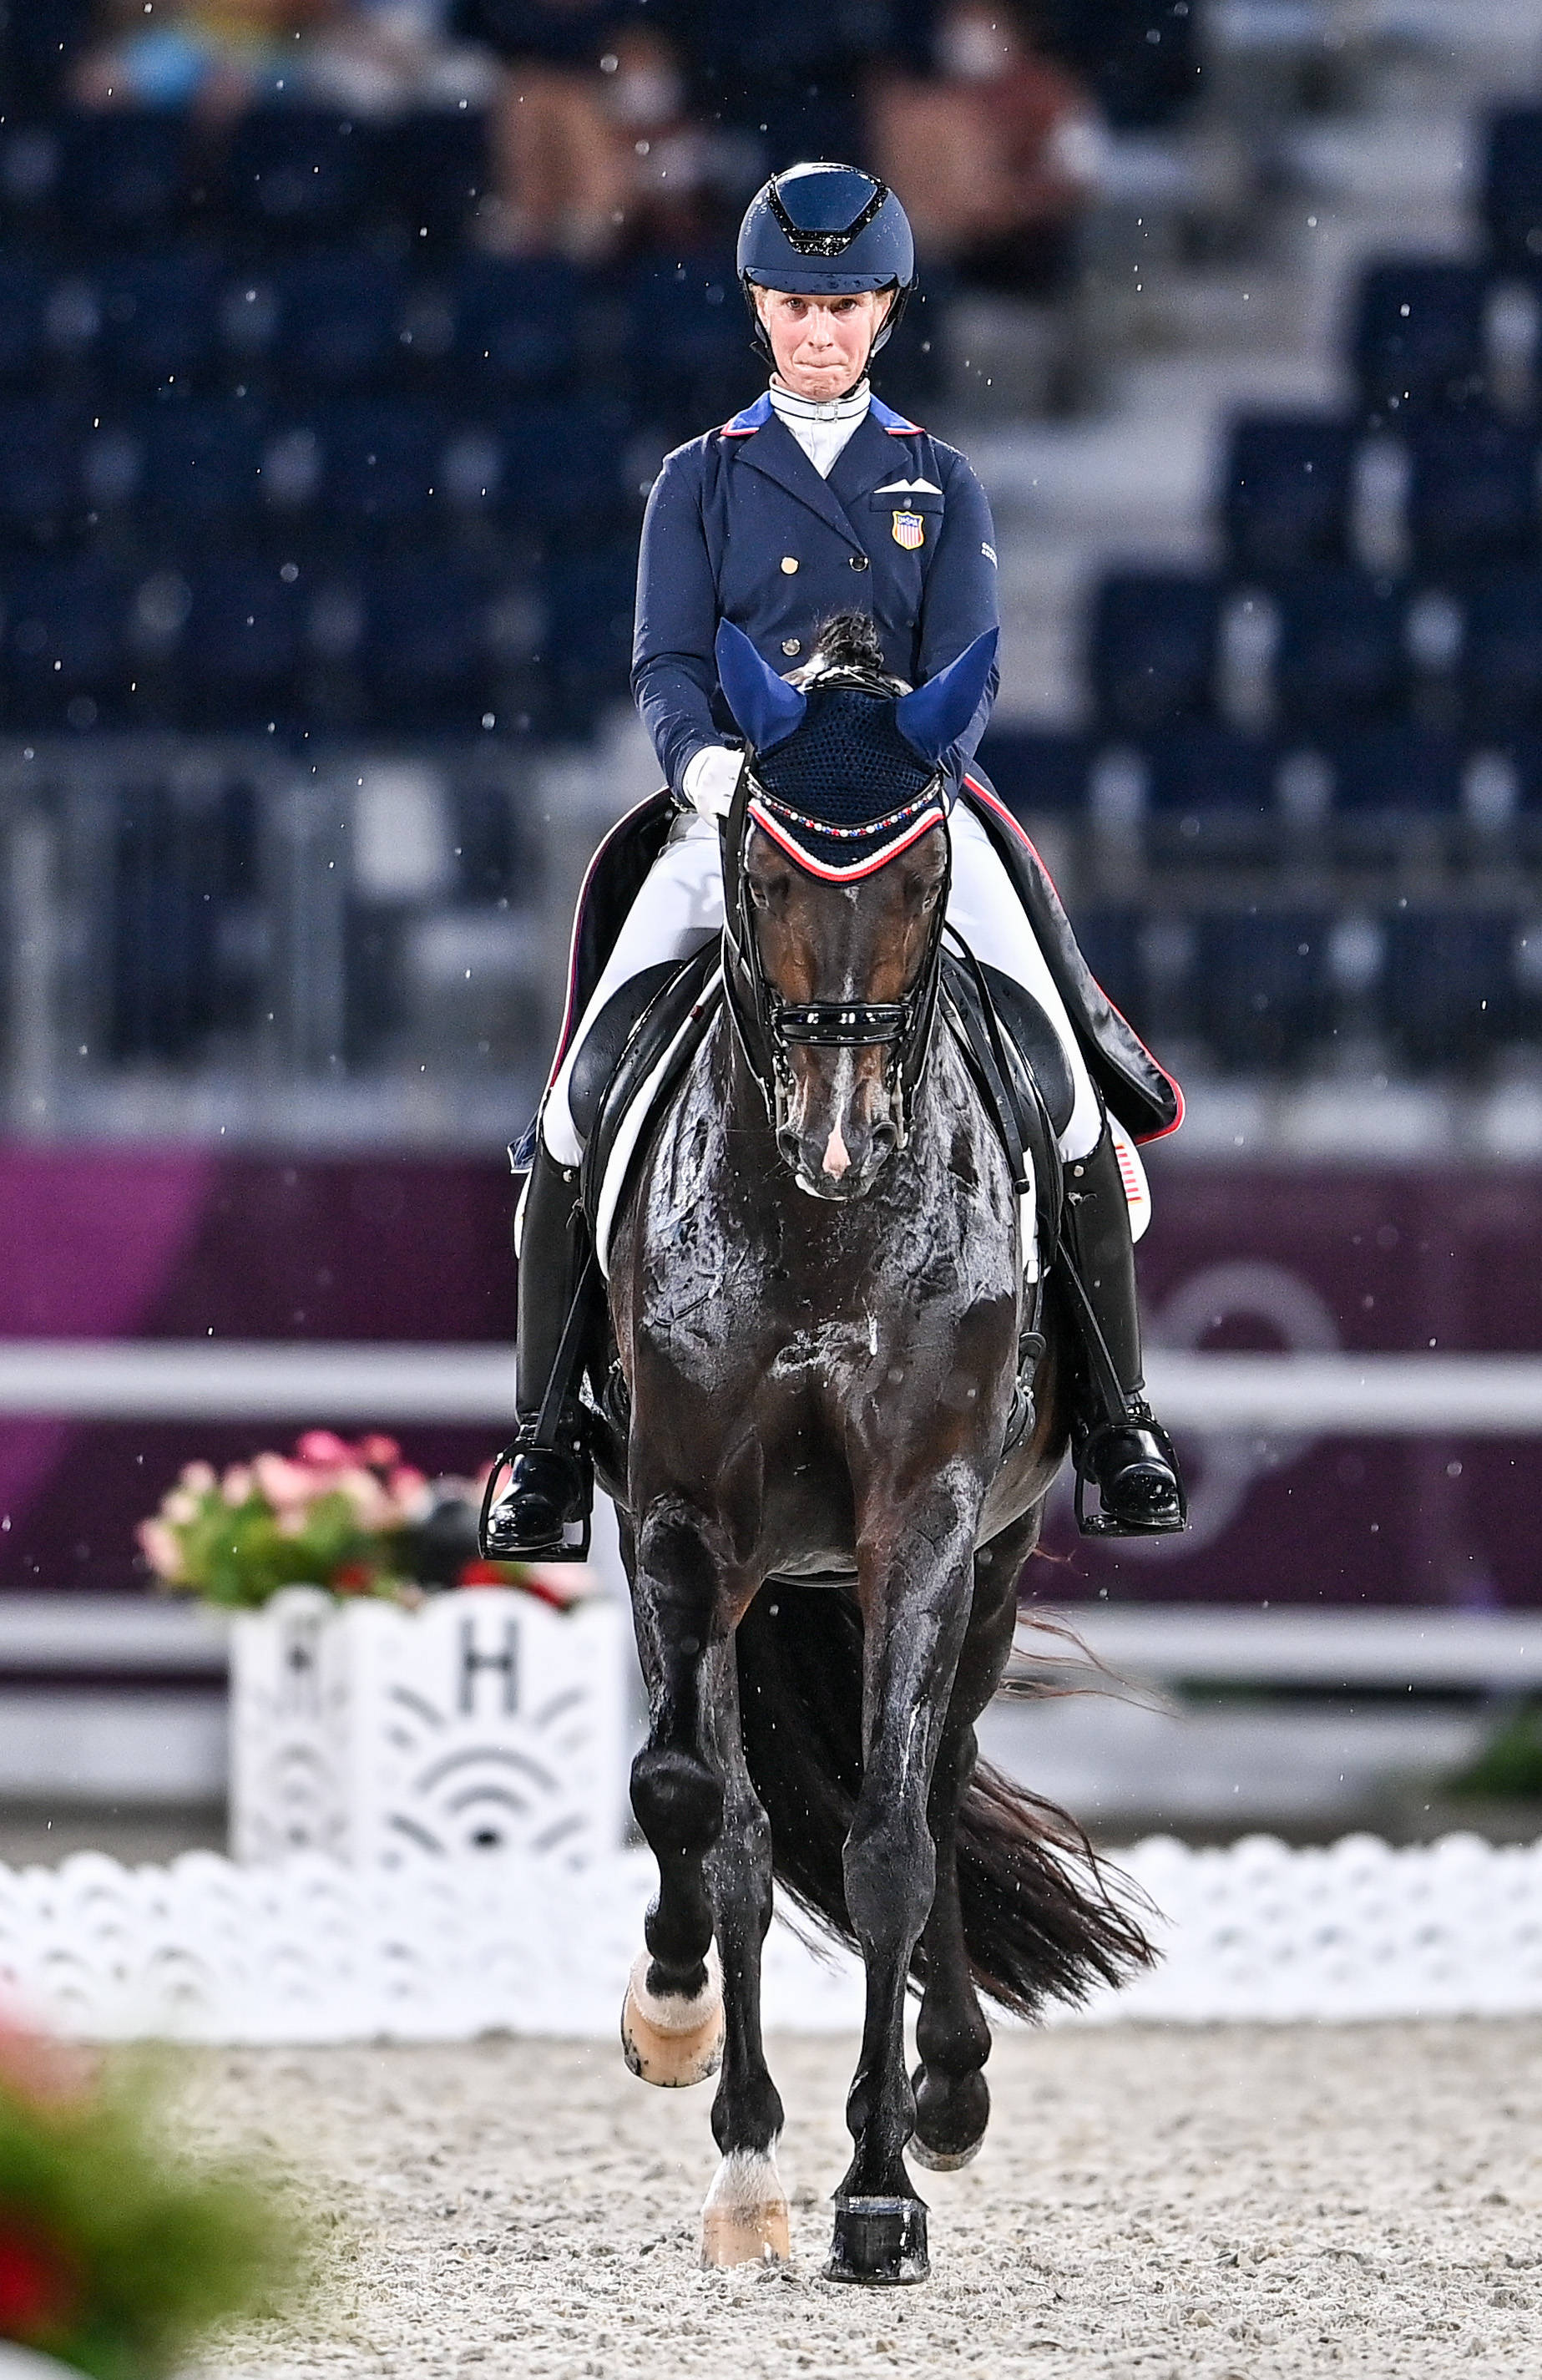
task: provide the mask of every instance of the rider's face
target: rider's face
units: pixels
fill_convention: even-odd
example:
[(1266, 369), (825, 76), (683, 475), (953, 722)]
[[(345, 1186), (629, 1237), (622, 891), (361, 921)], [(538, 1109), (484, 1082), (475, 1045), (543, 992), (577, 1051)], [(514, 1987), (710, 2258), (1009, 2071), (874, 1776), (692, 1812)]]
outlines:
[(756, 303), (771, 344), (779, 378), (794, 393), (815, 401), (832, 401), (850, 391), (863, 376), (876, 335), (892, 302), (892, 291), (868, 291), (844, 297), (820, 297), (757, 289)]

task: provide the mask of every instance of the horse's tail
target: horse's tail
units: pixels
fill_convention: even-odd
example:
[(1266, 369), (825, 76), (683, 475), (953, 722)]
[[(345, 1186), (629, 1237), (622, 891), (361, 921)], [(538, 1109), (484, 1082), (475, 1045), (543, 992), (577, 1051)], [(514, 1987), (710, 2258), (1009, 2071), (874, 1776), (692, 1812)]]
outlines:
[[(776, 1879), (795, 1900), (848, 1943), (855, 1939), (844, 1899), (842, 1855), (861, 1779), (861, 1622), (854, 1603), (843, 1591), (776, 1585), (762, 1590), (736, 1632), (743, 1735), (751, 1777), (771, 1823)], [(1077, 1827), (1067, 1816), (981, 1762), (962, 1803), (958, 1839), (958, 1872), (965, 1939), (974, 1980), (980, 1990), (1008, 2009), (1031, 2016), (1048, 1997), (1079, 2003), (1098, 1983), (1115, 1985), (1154, 1956), (1145, 1936)]]

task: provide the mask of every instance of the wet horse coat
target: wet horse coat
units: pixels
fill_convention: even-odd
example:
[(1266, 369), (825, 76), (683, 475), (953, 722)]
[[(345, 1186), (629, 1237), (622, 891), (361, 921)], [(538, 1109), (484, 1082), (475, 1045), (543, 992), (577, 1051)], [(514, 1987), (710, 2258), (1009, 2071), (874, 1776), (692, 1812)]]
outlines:
[[(694, 2082), (722, 2058), (712, 2126), (723, 2160), (704, 2216), (708, 2261), (786, 2252), (786, 2210), (773, 2160), (783, 2113), (759, 2040), (759, 1973), (774, 1876), (861, 1948), (868, 1974), (864, 2042), (846, 2111), (855, 2152), (839, 2191), (831, 2277), (872, 2281), (919, 2278), (927, 2267), (925, 2216), (904, 2161), (965, 2162), (986, 2129), (989, 2037), (976, 1985), (1019, 2010), (1119, 1974), (1145, 1944), (1076, 1854), (1074, 1829), (977, 1765), (974, 1722), (999, 1681), (1013, 1637), (1016, 1581), (1066, 1444), (1053, 1336), (1038, 1371), (1038, 1419), (1003, 1458), (1028, 1311), (1015, 1192), (1006, 1158), (953, 1038), (925, 1025), (905, 1082), (898, 1038), (859, 1040), (863, 1018), (917, 1015), (946, 880), (946, 828), (933, 823), (857, 881), (821, 881), (755, 826), (730, 857), (754, 958), (648, 1148), (612, 1244), (609, 1295), (622, 1395), (600, 1475), (620, 1507), (651, 1728), (633, 1769), (633, 1807), (660, 1864), (660, 1888), (623, 2019), (630, 2063), (650, 2081)], [(913, 1973), (924, 1982), (915, 2082), (904, 2067), (904, 2000)], [(742, 1005), (749, 983), (766, 1026), (848, 1037), (771, 1039), (769, 1073)], [(929, 740), (946, 749), (947, 689), (934, 680)], [(754, 685), (738, 695), (757, 741)]]

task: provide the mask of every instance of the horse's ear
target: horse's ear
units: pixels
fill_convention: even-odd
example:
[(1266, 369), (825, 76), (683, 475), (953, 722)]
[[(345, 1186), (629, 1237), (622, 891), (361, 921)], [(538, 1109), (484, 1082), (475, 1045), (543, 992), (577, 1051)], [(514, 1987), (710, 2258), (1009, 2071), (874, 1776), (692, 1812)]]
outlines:
[(953, 663), (914, 691), (895, 700), (894, 722), (917, 757), (929, 765), (936, 765), (967, 728), (978, 706), (995, 662), (999, 631), (993, 627), (974, 640)]
[(766, 664), (749, 638), (733, 624), (723, 620), (717, 629), (715, 650), (720, 683), (733, 715), (755, 752), (764, 753), (789, 737), (801, 723), (807, 712), (807, 698)]

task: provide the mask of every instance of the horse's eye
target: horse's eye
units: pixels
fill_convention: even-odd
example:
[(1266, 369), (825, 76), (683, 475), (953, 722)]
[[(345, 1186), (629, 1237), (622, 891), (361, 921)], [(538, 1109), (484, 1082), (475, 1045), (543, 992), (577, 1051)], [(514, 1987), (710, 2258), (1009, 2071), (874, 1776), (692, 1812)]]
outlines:
[(767, 910), (770, 905), (770, 893), (764, 885), (753, 879), (747, 879), (747, 887), (750, 904), (758, 910)]

